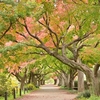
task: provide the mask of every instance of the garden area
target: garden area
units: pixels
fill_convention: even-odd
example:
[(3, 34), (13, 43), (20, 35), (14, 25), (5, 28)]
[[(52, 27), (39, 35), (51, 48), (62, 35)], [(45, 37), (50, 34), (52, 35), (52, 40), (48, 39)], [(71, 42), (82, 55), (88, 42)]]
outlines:
[(100, 0), (0, 0), (0, 100), (13, 100), (17, 98), (21, 98), (23, 94), (24, 95), (31, 93), (31, 92), (39, 89), (42, 85), (49, 84), (53, 84), (62, 88), (67, 91), (73, 92), (74, 90), (78, 96), (74, 100), (99, 100), (100, 96), (100, 28), (100, 10), (99, 8), (100, 4)]

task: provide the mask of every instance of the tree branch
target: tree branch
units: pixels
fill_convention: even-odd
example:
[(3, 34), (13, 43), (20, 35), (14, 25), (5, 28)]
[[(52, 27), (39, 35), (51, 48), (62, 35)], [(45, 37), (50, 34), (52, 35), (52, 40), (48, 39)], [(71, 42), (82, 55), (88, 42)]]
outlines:
[(17, 78), (20, 83), (22, 78), (19, 74), (20, 73), (12, 74), (14, 73), (10, 73), (13, 75)]
[(11, 21), (9, 26), (10, 27), (8, 27), (0, 38), (1, 40), (3, 38), (10, 29), (12, 25)]
[(84, 34), (82, 38), (78, 37), (78, 38), (67, 44), (65, 44), (65, 46), (66, 48), (71, 45), (77, 42), (82, 41), (82, 40), (87, 38), (92, 34), (96, 31), (91, 32), (85, 34), (85, 36)]
[(78, 51), (84, 47), (88, 47), (92, 45), (81, 44), (83, 45), (81, 45), (77, 48), (77, 52)]
[[(43, 18), (45, 22), (45, 24), (42, 23), (42, 22), (38, 21), (43, 26), (47, 29), (49, 30), (50, 33), (50, 35), (53, 41), (54, 45), (57, 47), (59, 46), (59, 39), (58, 39), (57, 33), (53, 31), (53, 30), (50, 28), (50, 26), (49, 26), (48, 17), (46, 13), (46, 18)], [(53, 38), (53, 35), (55, 36), (56, 39), (56, 44)], [(49, 19), (51, 19), (49, 18)], [(54, 34), (52, 35), (52, 34)]]
[[(62, 76), (60, 72), (57, 70), (55, 71)], [(54, 68), (52, 68), (52, 67), (48, 65), (49, 68), (54, 70)]]
[[(50, 33), (50, 36), (56, 48), (57, 46), (53, 38), (52, 32), (53, 33), (55, 34), (55, 32), (53, 32), (47, 25), (49, 24), (46, 25), (39, 21), (38, 21), (41, 25), (48, 29)], [(45, 21), (45, 20), (44, 19), (44, 21)]]
[(16, 33), (20, 35), (26, 39), (28, 38), (25, 36), (25, 35), (21, 33), (16, 31)]
[(79, 3), (75, 2), (77, 1), (72, 0), (73, 2), (74, 3), (79, 5)]
[(35, 39), (43, 45), (43, 42), (36, 36), (32, 34), (31, 33), (29, 30), (25, 20), (24, 21), (25, 25), (24, 26), (26, 30), (31, 37)]
[(97, 41), (97, 42), (94, 47), (95, 48), (99, 45), (100, 41)]

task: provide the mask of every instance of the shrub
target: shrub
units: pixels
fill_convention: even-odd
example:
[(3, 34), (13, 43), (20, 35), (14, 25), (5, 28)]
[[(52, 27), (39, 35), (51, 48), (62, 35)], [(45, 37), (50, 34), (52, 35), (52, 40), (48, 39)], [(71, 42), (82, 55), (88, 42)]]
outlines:
[(82, 98), (82, 97), (86, 98), (90, 98), (91, 95), (89, 91), (84, 91), (84, 92), (79, 94), (77, 97), (78, 98)]
[(91, 96), (90, 92), (89, 91), (85, 91), (84, 93), (83, 91), (83, 97), (88, 98)]
[(5, 74), (0, 74), (0, 95), (2, 95), (3, 96), (5, 92), (8, 92), (8, 96), (12, 91), (11, 84), (11, 80), (8, 80)]
[(36, 86), (34, 87), (39, 88), (39, 86)]
[(35, 85), (31, 83), (29, 84), (27, 84), (26, 87), (27, 88), (30, 90), (32, 90), (36, 89)]

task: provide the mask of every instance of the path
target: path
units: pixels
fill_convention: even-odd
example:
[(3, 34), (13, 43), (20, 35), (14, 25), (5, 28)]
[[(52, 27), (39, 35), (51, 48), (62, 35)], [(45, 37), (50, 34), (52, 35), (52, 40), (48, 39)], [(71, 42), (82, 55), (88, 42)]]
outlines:
[(40, 86), (40, 90), (35, 91), (22, 97), (23, 98), (15, 99), (18, 100), (72, 100), (77, 96), (74, 94), (70, 94), (66, 92), (68, 91), (59, 89), (59, 87), (58, 86), (50, 85), (46, 85), (41, 87)]

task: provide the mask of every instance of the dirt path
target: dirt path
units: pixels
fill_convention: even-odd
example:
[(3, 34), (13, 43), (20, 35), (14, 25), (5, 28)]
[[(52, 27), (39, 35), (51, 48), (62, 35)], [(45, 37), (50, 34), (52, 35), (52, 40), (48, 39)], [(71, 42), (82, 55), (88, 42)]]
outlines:
[(68, 91), (59, 89), (59, 87), (58, 86), (50, 85), (46, 85), (41, 87), (40, 86), (40, 90), (35, 91), (22, 97), (23, 98), (15, 99), (18, 100), (71, 100), (75, 98), (76, 96), (76, 94), (70, 94), (66, 92)]

